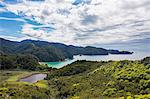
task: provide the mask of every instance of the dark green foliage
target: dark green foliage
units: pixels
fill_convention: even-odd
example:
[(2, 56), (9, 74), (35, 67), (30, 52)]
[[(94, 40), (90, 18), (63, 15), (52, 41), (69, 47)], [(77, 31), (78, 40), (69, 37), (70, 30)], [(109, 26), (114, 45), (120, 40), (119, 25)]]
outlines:
[(68, 51), (74, 55), (108, 55), (108, 51), (106, 49), (93, 47), (89, 46), (85, 47), (79, 47), (70, 45), (68, 48)]
[(15, 42), (7, 40), (0, 38), (0, 53), (7, 54), (31, 54), (37, 57), (38, 57), (39, 61), (43, 62), (52, 61), (62, 61), (68, 58), (71, 59), (73, 58), (73, 55), (108, 55), (108, 53), (117, 54), (130, 54), (126, 51), (127, 52), (121, 52), (117, 50), (107, 50), (102, 48), (98, 48), (89, 46), (85, 47), (81, 47), (69, 45), (69, 46), (64, 44), (58, 43), (53, 43), (42, 41), (26, 40), (19, 42)]
[(108, 50), (109, 53), (112, 54), (133, 54), (133, 52), (125, 51), (112, 50)]
[(142, 60), (141, 59), (141, 63), (143, 63), (145, 65), (149, 65), (150, 68), (150, 57), (147, 57), (145, 58)]
[(21, 66), (20, 67), (21, 69), (32, 70), (36, 70), (38, 65), (39, 65), (38, 60), (35, 56), (31, 55), (19, 55), (21, 56), (17, 56), (16, 61), (17, 59), (17, 64)]
[(9, 69), (9, 70), (12, 69), (17, 69), (32, 70), (40, 70), (49, 69), (48, 66), (40, 66), (39, 61), (38, 63), (38, 58), (32, 55), (1, 55), (0, 58), (0, 69), (6, 70)]
[[(59, 76), (57, 77), (62, 76), (69, 76), (79, 74), (85, 72), (90, 71), (90, 69), (96, 66), (98, 66), (98, 63), (94, 62), (91, 62), (90, 60), (90, 62), (83, 60), (79, 61), (77, 61), (71, 64), (56, 70), (51, 72), (48, 76), (50, 78), (54, 78), (52, 77)], [(101, 65), (104, 63), (99, 63)], [(93, 65), (95, 66), (92, 66)]]
[(1, 54), (0, 59), (0, 69), (12, 69), (17, 68), (17, 67), (14, 61), (14, 57), (12, 56), (7, 57), (6, 55), (2, 56)]
[(28, 40), (20, 42), (14, 42), (3, 39), (0, 39), (1, 47), (0, 45), (0, 50), (2, 53), (9, 54), (31, 54), (37, 57), (38, 57), (39, 61), (45, 62), (46, 61), (58, 61), (66, 59), (68, 57), (66, 57), (62, 54), (61, 50), (58, 49), (52, 46), (47, 42), (32, 41)]

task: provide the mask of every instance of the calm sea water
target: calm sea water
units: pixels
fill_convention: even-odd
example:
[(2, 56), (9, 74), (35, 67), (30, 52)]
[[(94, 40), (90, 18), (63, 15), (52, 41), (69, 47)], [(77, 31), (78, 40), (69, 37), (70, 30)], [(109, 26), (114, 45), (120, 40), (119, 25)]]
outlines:
[(68, 60), (60, 62), (43, 62), (43, 63), (48, 65), (50, 67), (60, 68), (68, 64), (70, 64), (75, 61), (79, 60), (83, 60), (96, 61), (102, 61), (115, 60), (119, 60), (117, 61), (122, 60), (139, 60), (145, 57), (150, 56), (150, 53), (148, 52), (134, 52), (134, 54), (119, 55), (111, 55), (113, 54), (105, 55), (97, 55), (89, 56), (85, 55), (79, 56), (80, 55), (74, 56), (74, 59), (72, 60)]

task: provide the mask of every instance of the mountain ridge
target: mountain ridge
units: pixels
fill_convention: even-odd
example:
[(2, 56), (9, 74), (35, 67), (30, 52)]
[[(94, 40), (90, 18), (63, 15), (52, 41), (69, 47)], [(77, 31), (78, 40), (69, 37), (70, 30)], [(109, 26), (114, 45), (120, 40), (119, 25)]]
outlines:
[(113, 50), (108, 50), (103, 48), (99, 48), (91, 46), (87, 46), (85, 47), (70, 45), (66, 45), (62, 43), (51, 42), (36, 40), (29, 40), (29, 39), (21, 41), (20, 42), (7, 40), (3, 38), (0, 38), (0, 52), (4, 54), (31, 54), (35, 56), (41, 61), (45, 62), (50, 61), (62, 61), (68, 58), (69, 59), (73, 59), (73, 56), (76, 55), (100, 55), (117, 54), (132, 54), (132, 52), (125, 51)]

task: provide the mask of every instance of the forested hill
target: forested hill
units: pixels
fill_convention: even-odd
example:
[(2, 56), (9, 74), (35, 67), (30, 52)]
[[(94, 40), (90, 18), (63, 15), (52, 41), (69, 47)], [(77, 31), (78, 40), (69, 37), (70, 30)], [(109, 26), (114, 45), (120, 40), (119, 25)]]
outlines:
[(43, 41), (35, 40), (24, 40), (20, 42), (11, 41), (1, 38), (0, 39), (0, 53), (3, 54), (31, 54), (36, 56), (39, 60), (44, 62), (45, 61), (61, 61), (66, 59), (67, 58), (73, 58), (73, 55), (108, 55), (109, 53), (114, 54), (132, 54), (132, 53), (127, 51), (109, 50), (101, 48), (91, 47), (92, 46), (82, 47), (70, 45), (66, 45), (61, 43), (56, 43)]
[(150, 57), (147, 57), (141, 60), (131, 61), (127, 60), (119, 61), (101, 61), (97, 62), (89, 61), (81, 60), (83, 61), (77, 61), (73, 63), (56, 70), (49, 73), (47, 79), (49, 83), (51, 90), (56, 91), (51, 95), (59, 97), (57, 98), (60, 99), (150, 99)]

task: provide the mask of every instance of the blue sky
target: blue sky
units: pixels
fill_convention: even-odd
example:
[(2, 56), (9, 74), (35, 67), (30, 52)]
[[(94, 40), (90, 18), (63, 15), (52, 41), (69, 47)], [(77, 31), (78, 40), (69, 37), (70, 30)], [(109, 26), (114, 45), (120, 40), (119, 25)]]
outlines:
[(129, 44), (136, 47), (146, 45), (146, 49), (150, 49), (148, 45), (150, 42), (150, 10), (149, 11), (150, 5), (150, 0), (2, 0), (0, 3), (0, 36), (7, 39), (20, 41), (21, 40), (28, 39), (43, 40), (51, 42), (58, 42), (75, 45), (86, 46), (90, 45), (95, 46), (112, 47), (124, 47), (121, 45), (125, 45)]

